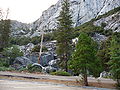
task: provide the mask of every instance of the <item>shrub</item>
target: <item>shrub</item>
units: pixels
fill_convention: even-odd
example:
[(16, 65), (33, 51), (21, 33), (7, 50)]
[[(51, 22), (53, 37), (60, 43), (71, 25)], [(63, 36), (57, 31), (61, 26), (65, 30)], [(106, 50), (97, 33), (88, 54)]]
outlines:
[(51, 33), (47, 33), (49, 34), (44, 34), (43, 42), (44, 40), (44, 42), (54, 40), (54, 35)]
[(0, 71), (12, 71), (16, 69), (10, 67), (9, 68), (5, 67), (0, 67)]
[(35, 45), (41, 42), (41, 37), (40, 36), (36, 36), (31, 38), (31, 43), (35, 44)]
[(5, 67), (0, 67), (0, 71), (7, 71), (9, 69)]
[(27, 69), (30, 73), (35, 72), (42, 72), (42, 68), (39, 66), (34, 65), (36, 66), (32, 66), (32, 64), (29, 64), (27, 67)]
[[(39, 52), (40, 51), (40, 47), (41, 46), (37, 45), (32, 49), (32, 52)], [(44, 45), (42, 48), (43, 53), (44, 52), (48, 51), (47, 50), (47, 49)]]
[(110, 30), (104, 30), (103, 34), (107, 36), (111, 36), (113, 33), (112, 29), (108, 29)]
[(11, 37), (10, 42), (10, 44), (15, 45), (25, 45), (31, 42), (31, 38), (29, 37)]
[(116, 7), (118, 8), (113, 8), (115, 9), (111, 10), (104, 14), (97, 17), (96, 20), (98, 20), (105, 17), (109, 16), (116, 13), (116, 12), (120, 11), (120, 7)]
[(105, 23), (101, 23), (101, 27), (104, 27), (102, 28), (106, 27), (107, 24)]
[(27, 71), (29, 69), (25, 68), (22, 68), (18, 70), (21, 72), (22, 71)]
[(32, 52), (39, 52), (40, 51), (40, 47), (41, 46), (37, 45), (36, 46), (35, 45), (33, 49), (32, 47)]
[(9, 67), (9, 60), (6, 58), (0, 58), (0, 67)]
[(3, 53), (3, 55), (7, 58), (4, 58), (8, 60), (8, 64), (11, 65), (12, 65), (16, 57), (23, 56), (23, 52), (21, 51), (20, 50), (18, 47), (14, 45), (14, 46), (6, 48), (4, 48)]
[(58, 71), (54, 72), (49, 73), (52, 75), (65, 76), (71, 76), (68, 72), (62, 71)]
[[(99, 33), (103, 33), (104, 29), (103, 27), (93, 25), (93, 21), (92, 20), (90, 21), (85, 23), (80, 26), (75, 28), (75, 30), (78, 30), (76, 31), (77, 33), (79, 29), (79, 32), (84, 32), (90, 35), (94, 34), (95, 32)], [(79, 35), (79, 34), (78, 33), (78, 35)]]

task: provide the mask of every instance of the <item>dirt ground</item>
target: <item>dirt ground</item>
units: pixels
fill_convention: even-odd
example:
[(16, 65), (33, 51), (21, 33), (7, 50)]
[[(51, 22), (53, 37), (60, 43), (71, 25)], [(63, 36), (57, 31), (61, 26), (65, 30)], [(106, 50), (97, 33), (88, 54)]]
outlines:
[[(77, 81), (71, 81), (57, 80), (43, 79), (32, 79), (17, 77), (12, 77), (0, 76), (0, 79), (4, 79), (15, 80), (22, 80), (34, 82), (45, 82), (49, 83), (62, 84), (69, 86), (83, 86), (82, 83), (81, 83)], [(104, 88), (114, 89), (115, 88), (115, 84), (108, 83), (104, 83), (96, 82), (98, 83), (94, 82), (89, 82), (89, 86), (97, 87)]]

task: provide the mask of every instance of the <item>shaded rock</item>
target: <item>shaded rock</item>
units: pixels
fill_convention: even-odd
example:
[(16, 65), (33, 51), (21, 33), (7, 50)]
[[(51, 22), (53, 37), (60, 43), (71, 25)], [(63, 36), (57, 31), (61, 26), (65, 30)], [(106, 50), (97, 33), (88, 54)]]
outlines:
[(55, 59), (54, 58), (54, 57), (52, 53), (51, 53), (45, 52), (47, 53), (42, 53), (41, 58), (40, 64), (43, 66), (48, 66), (50, 61)]
[(102, 41), (108, 40), (106, 39), (108, 38), (104, 35), (98, 34), (100, 33), (95, 33), (92, 38), (99, 43)]
[(23, 56), (15, 58), (15, 61), (14, 59), (13, 65), (17, 64), (23, 66), (25, 65), (26, 66), (32, 63), (31, 60), (26, 57)]

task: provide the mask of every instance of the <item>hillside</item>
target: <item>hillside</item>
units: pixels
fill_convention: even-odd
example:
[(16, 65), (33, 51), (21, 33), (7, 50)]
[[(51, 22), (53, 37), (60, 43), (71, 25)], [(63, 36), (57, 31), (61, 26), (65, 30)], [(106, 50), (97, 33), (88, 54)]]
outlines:
[[(70, 7), (73, 23), (74, 21), (74, 25), (73, 26), (75, 27), (80, 25), (88, 21), (89, 21), (94, 18), (100, 16), (98, 15), (102, 15), (111, 10), (115, 8), (120, 6), (120, 0), (70, 0)], [(57, 19), (61, 10), (61, 4), (62, 0), (60, 0), (54, 5), (53, 5), (42, 13), (42, 15), (39, 19), (32, 23), (33, 29), (36, 30), (41, 30), (50, 31), (51, 29), (55, 29), (57, 25)]]

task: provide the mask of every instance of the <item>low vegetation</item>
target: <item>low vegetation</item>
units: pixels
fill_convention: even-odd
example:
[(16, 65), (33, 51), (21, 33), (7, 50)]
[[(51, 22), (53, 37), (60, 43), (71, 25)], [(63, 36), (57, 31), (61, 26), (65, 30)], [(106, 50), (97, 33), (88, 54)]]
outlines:
[(114, 8), (114, 9), (109, 11), (106, 13), (95, 18), (94, 20), (98, 20), (102, 18), (104, 18), (111, 15), (115, 14), (115, 13), (120, 11), (120, 7), (116, 7), (118, 8)]
[[(32, 50), (32, 52), (39, 52), (40, 50), (40, 45), (36, 45)], [(43, 53), (44, 52), (48, 51), (47, 48), (48, 47), (43, 46), (42, 49)]]
[(7, 67), (8, 67), (13, 64), (14, 61), (16, 57), (23, 56), (23, 51), (22, 53), (18, 47), (14, 45), (15, 46), (4, 48), (3, 51), (0, 53), (4, 56), (0, 58), (0, 63), (1, 61), (0, 66)]
[[(23, 45), (27, 45), (29, 43), (33, 43), (35, 45), (39, 44), (41, 41), (41, 36), (29, 37), (24, 36), (22, 37), (11, 37), (10, 40), (10, 44), (13, 45), (21, 45), (19, 46)], [(49, 41), (54, 40), (54, 37), (52, 33), (47, 33), (49, 34), (44, 34), (44, 40), (42, 41), (46, 42)]]
[(65, 71), (55, 71), (57, 72), (53, 72), (49, 73), (52, 75), (63, 76), (71, 76), (71, 74)]
[(33, 72), (42, 72), (42, 68), (38, 66), (32, 66), (32, 64), (29, 64), (27, 67), (28, 72), (32, 73)]
[(15, 69), (11, 67), (7, 68), (9, 67), (0, 67), (0, 71), (15, 71)]

